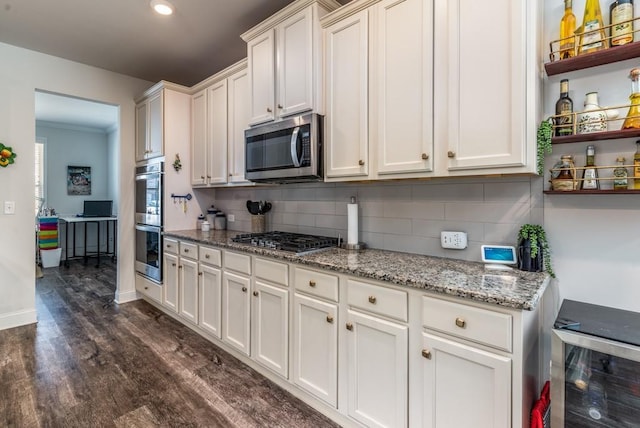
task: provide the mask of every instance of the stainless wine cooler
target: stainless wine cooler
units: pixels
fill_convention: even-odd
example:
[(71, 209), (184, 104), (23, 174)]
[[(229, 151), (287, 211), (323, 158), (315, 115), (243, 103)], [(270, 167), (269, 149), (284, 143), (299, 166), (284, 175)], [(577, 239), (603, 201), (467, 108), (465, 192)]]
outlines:
[(564, 300), (552, 331), (551, 406), (552, 427), (640, 427), (640, 314), (633, 312), (568, 300)]

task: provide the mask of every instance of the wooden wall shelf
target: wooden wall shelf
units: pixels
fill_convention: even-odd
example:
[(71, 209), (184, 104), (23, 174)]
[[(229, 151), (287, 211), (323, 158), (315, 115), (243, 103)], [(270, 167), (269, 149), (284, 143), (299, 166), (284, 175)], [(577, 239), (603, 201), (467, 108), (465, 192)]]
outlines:
[(586, 190), (564, 191), (559, 191), (547, 190), (543, 191), (544, 194), (555, 195), (582, 195), (605, 194), (609, 195), (616, 194), (640, 194), (640, 190), (629, 189), (627, 190)]
[(640, 137), (640, 129), (627, 129), (623, 130), (579, 134), (557, 137), (552, 137), (552, 144), (576, 143), (589, 141), (610, 140), (614, 139), (633, 138)]
[(572, 58), (545, 63), (545, 69), (548, 76), (550, 76), (593, 67), (625, 60), (640, 57), (640, 42), (636, 42), (625, 45), (609, 48), (604, 50), (577, 56)]

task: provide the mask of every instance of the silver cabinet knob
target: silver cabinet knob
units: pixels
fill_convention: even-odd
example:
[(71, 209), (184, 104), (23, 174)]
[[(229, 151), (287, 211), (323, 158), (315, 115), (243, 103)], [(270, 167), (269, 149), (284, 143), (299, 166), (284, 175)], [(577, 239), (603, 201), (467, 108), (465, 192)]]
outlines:
[(354, 330), (353, 329), (353, 324), (351, 323), (346, 323), (346, 329), (350, 331)]
[(423, 357), (427, 359), (431, 359), (432, 357), (432, 355), (430, 351), (425, 349), (423, 349), (421, 353)]
[(421, 153), (423, 154), (421, 156), (422, 160), (427, 160), (429, 159), (429, 155), (425, 153)]
[(362, 160), (359, 160), (358, 164), (360, 165), (358, 166), (364, 166), (365, 164), (366, 163)]
[(463, 318), (458, 317), (455, 321), (456, 326), (460, 328), (466, 328), (466, 322)]
[(276, 106), (280, 109), (281, 109), (285, 108), (280, 104), (279, 104)]
[(334, 321), (334, 320), (333, 316), (329, 315), (327, 315), (326, 320), (329, 323), (333, 323)]
[(257, 297), (259, 295), (258, 291), (254, 291), (253, 294), (253, 295)]
[(242, 287), (242, 291), (245, 292), (247, 292), (247, 287)]
[(448, 151), (447, 156), (450, 158), (454, 158), (455, 156), (455, 152), (451, 151)]
[(272, 111), (273, 110), (269, 107), (266, 108), (268, 109), (266, 109), (268, 113), (271, 113)]
[(378, 299), (374, 296), (369, 296), (368, 299), (369, 303), (374, 304), (376, 304), (377, 300)]

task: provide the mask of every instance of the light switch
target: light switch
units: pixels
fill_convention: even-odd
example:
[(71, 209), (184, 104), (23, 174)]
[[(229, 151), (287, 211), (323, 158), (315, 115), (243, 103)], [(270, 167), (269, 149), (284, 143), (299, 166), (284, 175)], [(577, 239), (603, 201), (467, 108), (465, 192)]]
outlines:
[(4, 214), (8, 215), (12, 215), (15, 214), (15, 201), (5, 201), (4, 204)]

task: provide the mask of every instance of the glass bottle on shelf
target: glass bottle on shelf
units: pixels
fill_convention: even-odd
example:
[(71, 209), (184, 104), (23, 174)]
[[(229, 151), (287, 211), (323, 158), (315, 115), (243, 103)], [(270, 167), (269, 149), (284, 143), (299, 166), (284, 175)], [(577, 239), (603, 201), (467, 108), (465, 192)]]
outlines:
[(631, 81), (630, 107), (622, 127), (624, 129), (640, 129), (640, 68), (633, 68), (630, 72), (629, 77)]
[(628, 170), (624, 167), (625, 157), (618, 157), (616, 160), (616, 166), (613, 172), (614, 179), (613, 182), (613, 186), (614, 190), (628, 190)]
[(597, 51), (605, 49), (608, 47), (607, 39), (605, 34), (603, 20), (600, 5), (600, 0), (587, 0), (585, 6), (583, 21), (580, 30), (579, 45), (578, 54), (583, 54)]
[(553, 169), (551, 179), (552, 190), (557, 191), (572, 191), (576, 190), (576, 171), (572, 155), (562, 155), (560, 162), (556, 163)]
[(575, 40), (576, 18), (572, 10), (572, 0), (564, 0), (565, 6), (564, 14), (560, 22), (560, 59), (567, 59), (575, 56)]
[(603, 109), (598, 104), (598, 92), (590, 92), (585, 95), (584, 108), (583, 112), (578, 115), (577, 124), (577, 130), (578, 134), (607, 131), (607, 115)]
[(633, 0), (615, 0), (610, 6), (610, 20), (611, 28), (610, 33), (611, 38), (610, 39), (611, 47), (624, 45), (633, 42), (634, 38), (633, 26), (634, 10)]
[(638, 140), (637, 142), (636, 140), (637, 149), (635, 154), (634, 155), (633, 166), (634, 164), (634, 184), (633, 188), (639, 190), (640, 190), (640, 140)]
[(560, 97), (556, 103), (555, 108), (555, 136), (573, 135), (573, 102), (569, 96), (568, 79), (563, 79), (560, 83)]
[(589, 145), (586, 150), (586, 163), (585, 167), (583, 171), (583, 179), (581, 183), (581, 189), (586, 190), (598, 190), (600, 186), (598, 178), (598, 171), (595, 164), (595, 146)]

